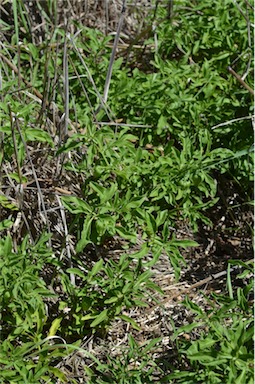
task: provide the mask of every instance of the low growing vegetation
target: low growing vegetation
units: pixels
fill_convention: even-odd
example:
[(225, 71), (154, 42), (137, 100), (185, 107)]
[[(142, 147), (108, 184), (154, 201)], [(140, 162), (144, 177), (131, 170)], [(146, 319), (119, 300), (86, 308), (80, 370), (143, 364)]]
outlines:
[[(0, 381), (4, 383), (160, 383), (253, 384), (253, 266), (246, 248), (240, 247), (239, 258), (219, 254), (224, 270), (219, 281), (195, 296), (192, 284), (169, 301), (186, 314), (182, 322), (167, 317), (168, 341), (162, 350), (162, 335), (143, 336), (139, 319), (156, 306), (163, 308), (170, 291), (162, 282), (166, 267), (172, 275), (172, 285), (176, 288), (184, 270), (193, 273), (188, 254), (211, 236), (200, 242), (199, 233), (213, 233), (213, 214), (223, 209), (222, 217), (234, 216), (232, 209), (235, 203), (241, 216), (227, 228), (230, 239), (244, 230), (248, 244), (252, 234), (251, 216), (253, 171), (252, 99), (253, 95), (252, 20), (253, 6), (251, 0), (223, 0), (214, 2), (190, 0), (154, 1), (145, 13), (128, 1), (117, 22), (129, 12), (129, 20), (140, 20), (140, 31), (134, 31), (126, 20), (120, 40), (104, 30), (68, 16), (69, 11), (77, 16), (82, 6), (57, 1), (33, 2), (15, 0), (0, 4), (1, 20), (0, 71), (1, 79), (0, 116), (0, 161), (1, 165), (0, 214), (0, 278), (1, 312)], [(126, 329), (123, 339), (105, 352), (95, 352), (95, 345), (106, 341), (117, 323)], [(238, 198), (228, 204), (227, 197), (231, 187)], [(160, 264), (162, 279), (155, 279), (155, 272)], [(205, 270), (202, 279), (215, 274)], [(113, 58), (115, 42), (118, 50)], [(162, 266), (162, 257), (169, 263)], [(225, 195), (227, 204), (221, 206)]]

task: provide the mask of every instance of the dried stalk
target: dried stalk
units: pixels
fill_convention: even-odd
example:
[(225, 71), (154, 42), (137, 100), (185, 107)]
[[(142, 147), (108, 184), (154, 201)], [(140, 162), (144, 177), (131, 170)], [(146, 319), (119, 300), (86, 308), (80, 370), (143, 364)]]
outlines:
[(238, 75), (229, 65), (228, 70), (237, 80), (238, 80), (241, 85), (245, 88), (254, 96), (254, 90), (246, 83), (245, 82), (241, 77), (242, 76)]
[[(125, 15), (126, 9), (126, 0), (123, 0), (122, 9), (117, 29), (115, 36), (113, 47), (110, 59), (110, 61), (107, 74), (104, 88), (104, 92), (102, 100), (103, 104), (106, 104), (108, 97), (109, 90), (111, 78), (112, 76), (113, 65), (115, 57), (119, 39), (121, 30)], [(96, 115), (100, 111), (102, 107), (102, 102), (99, 107), (96, 111)]]

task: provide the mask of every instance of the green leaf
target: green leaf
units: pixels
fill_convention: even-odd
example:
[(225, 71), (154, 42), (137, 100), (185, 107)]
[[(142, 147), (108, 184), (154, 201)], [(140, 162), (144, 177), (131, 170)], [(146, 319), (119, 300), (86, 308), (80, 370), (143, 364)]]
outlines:
[(152, 236), (156, 234), (157, 226), (156, 221), (152, 215), (152, 214), (149, 213), (147, 211), (145, 216), (146, 222), (146, 230), (150, 236)]
[(104, 259), (100, 259), (93, 267), (89, 274), (91, 278), (92, 277), (95, 276), (101, 269), (102, 271), (104, 261), (102, 260)]
[(137, 235), (132, 233), (131, 233), (124, 228), (125, 227), (119, 226), (115, 225), (117, 226), (115, 228), (117, 233), (123, 238), (129, 240), (133, 243), (136, 243), (137, 237)]
[(97, 183), (93, 182), (90, 182), (89, 186), (97, 193), (100, 199), (100, 203), (103, 204), (112, 199), (117, 190), (117, 185), (115, 184), (111, 184), (110, 189), (105, 188)]
[(81, 317), (81, 320), (84, 321), (90, 320), (95, 318), (95, 315), (89, 314), (86, 315)]
[(145, 256), (148, 255), (149, 251), (149, 249), (146, 244), (143, 244), (140, 250), (140, 251), (132, 253), (130, 256), (132, 258), (137, 259), (141, 259)]
[(95, 327), (107, 319), (108, 319), (108, 309), (104, 309), (106, 310), (103, 310), (100, 314), (96, 316), (95, 320), (90, 324), (90, 327), (93, 328)]
[(161, 134), (165, 129), (165, 132), (168, 127), (168, 125), (167, 118), (165, 116), (161, 115), (158, 121), (157, 128), (157, 134)]
[(19, 209), (16, 202), (14, 202), (10, 200), (5, 196), (0, 194), (0, 205), (3, 205), (1, 206), (7, 209), (9, 209), (13, 211), (19, 210)]
[[(59, 379), (64, 383), (67, 382), (67, 378), (65, 374), (59, 369), (55, 367), (50, 367), (50, 366), (47, 368), (49, 372), (53, 374), (53, 375)], [(49, 378), (48, 380), (50, 380)]]
[(143, 353), (145, 354), (150, 352), (152, 348), (156, 346), (156, 344), (157, 344), (163, 340), (160, 338), (154, 338), (156, 339), (152, 339), (143, 349)]
[(69, 268), (65, 271), (70, 274), (74, 274), (80, 277), (84, 280), (85, 279), (85, 275), (84, 272), (77, 268)]
[(172, 245), (185, 248), (188, 247), (196, 247), (200, 245), (195, 241), (187, 239), (183, 239), (177, 240), (179, 239), (175, 239), (170, 241), (171, 245)]
[(91, 229), (92, 223), (94, 218), (88, 215), (84, 221), (83, 226), (83, 228), (81, 233), (81, 237), (77, 244), (76, 249), (77, 253), (82, 252), (85, 247), (89, 244), (92, 243), (91, 238)]
[(6, 257), (11, 255), (12, 253), (12, 240), (10, 236), (9, 235), (7, 236), (6, 237), (2, 245), (0, 242), (0, 255), (4, 256)]
[(21, 177), (21, 181), (19, 175), (16, 173), (9, 173), (8, 176), (12, 179), (16, 181), (17, 183), (21, 183), (23, 184), (27, 182), (27, 178), (24, 176)]
[(7, 219), (0, 222), (0, 231), (7, 229), (12, 227), (13, 223), (14, 222), (10, 219)]
[(118, 298), (120, 297), (114, 296), (110, 298), (105, 300), (104, 301), (105, 304), (111, 304), (116, 302), (120, 299)]
[(48, 337), (55, 336), (56, 334), (56, 333), (60, 327), (61, 321), (64, 319), (60, 318), (55, 318), (57, 319), (53, 320), (52, 324), (48, 333)]
[(38, 57), (38, 51), (37, 47), (33, 44), (32, 43), (28, 43), (27, 45), (27, 49), (28, 48), (30, 53), (31, 53), (34, 60), (36, 60)]
[(230, 53), (228, 52), (224, 52), (226, 53), (223, 53), (213, 57), (211, 61), (213, 62), (214, 61), (222, 60), (229, 57), (230, 55)]
[(140, 198), (142, 197), (134, 197), (129, 200), (125, 206), (125, 210), (129, 210), (139, 208), (146, 199), (147, 201), (147, 197), (145, 195), (144, 197)]
[(203, 349), (207, 349), (214, 345), (218, 340), (211, 339), (210, 337), (205, 338), (207, 339), (202, 340), (198, 340), (198, 347), (200, 351), (205, 350)]
[(187, 333), (191, 332), (193, 329), (201, 327), (201, 323), (197, 322), (193, 322), (193, 323), (188, 324), (177, 329), (176, 334)]
[(161, 211), (157, 214), (156, 219), (156, 223), (157, 227), (158, 227), (164, 224), (165, 223), (167, 218), (169, 214), (168, 210), (165, 210)]
[(61, 196), (61, 199), (64, 206), (67, 209), (72, 213), (75, 214), (81, 213), (82, 214), (86, 214), (93, 213), (92, 208), (83, 200), (79, 198), (71, 196)]
[(53, 148), (54, 144), (49, 134), (45, 131), (39, 129), (33, 128), (26, 128), (25, 133), (25, 137), (27, 141), (33, 141), (46, 142), (52, 146)]
[(119, 315), (118, 317), (123, 320), (131, 324), (133, 328), (139, 331), (140, 331), (140, 327), (139, 326), (133, 319), (128, 316), (121, 314), (123, 315)]

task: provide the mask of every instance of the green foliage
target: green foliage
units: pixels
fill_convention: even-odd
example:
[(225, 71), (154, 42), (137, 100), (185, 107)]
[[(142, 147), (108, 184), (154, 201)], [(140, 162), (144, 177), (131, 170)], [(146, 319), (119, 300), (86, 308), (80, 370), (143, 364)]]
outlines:
[[(172, 20), (165, 19), (166, 13), (164, 6), (159, 10), (163, 21), (159, 23), (156, 30), (158, 35), (158, 48), (151, 63), (152, 67), (152, 73), (144, 73), (135, 68), (132, 74), (126, 75), (121, 71), (117, 71), (118, 80), (112, 84), (111, 108), (119, 118), (128, 116), (127, 122), (148, 124), (152, 128), (147, 128), (139, 132), (144, 143), (152, 143), (156, 146), (171, 139), (175, 140), (175, 146), (182, 145), (181, 139), (184, 137), (191, 141), (193, 149), (199, 147), (200, 143), (196, 136), (199, 132), (213, 142), (213, 148), (227, 148), (235, 152), (244, 149), (248, 150), (251, 146), (253, 134), (251, 122), (246, 120), (212, 130), (215, 125), (226, 122), (231, 119), (238, 118), (252, 114), (252, 98), (228, 72), (227, 67), (237, 60), (235, 67), (236, 71), (241, 73), (245, 71), (249, 61), (252, 57), (252, 42), (248, 42), (247, 25), (245, 20), (231, 0), (217, 1), (214, 8), (208, 1), (198, 2), (192, 1), (187, 8), (182, 0), (175, 2)], [(252, 181), (253, 171), (245, 163), (253, 161), (244, 157), (237, 162), (230, 162), (227, 169), (234, 173), (236, 177), (241, 178), (243, 173), (249, 169), (249, 177)], [(246, 16), (252, 18), (252, 13)], [(245, 8), (244, 2), (240, 3)], [(247, 12), (251, 11), (248, 6)]]
[(8, 339), (5, 339), (0, 346), (0, 359), (1, 369), (0, 378), (2, 382), (15, 383), (26, 383), (26, 384), (43, 382), (44, 383), (55, 383), (58, 378), (63, 384), (67, 379), (64, 373), (59, 369), (51, 365), (60, 358), (64, 357), (68, 352), (70, 353), (68, 346), (58, 345), (53, 345), (50, 339), (46, 339), (42, 340), (38, 337), (28, 342), (23, 342), (22, 345), (18, 345)]
[(88, 384), (98, 383), (102, 384), (107, 383), (114, 383), (125, 384), (129, 383), (136, 384), (155, 383), (155, 373), (159, 374), (160, 370), (157, 366), (155, 362), (151, 361), (150, 357), (147, 353), (152, 351), (160, 339), (154, 339), (143, 345), (139, 346), (130, 334), (129, 339), (128, 350), (123, 351), (123, 356), (115, 359), (109, 357), (106, 364), (101, 363), (97, 360), (95, 360), (96, 364), (96, 369), (87, 369), (86, 371), (89, 377)]
[[(144, 44), (153, 47), (149, 55), (145, 53), (146, 69), (130, 65), (127, 56), (115, 60), (106, 108), (95, 114), (96, 107), (100, 106), (111, 52), (112, 36), (105, 37), (99, 30), (81, 27), (75, 37), (65, 36), (65, 31), (55, 27), (57, 1), (35, 2), (44, 21), (43, 44), (35, 44), (25, 1), (16, 0), (11, 3), (13, 14), (13, 26), (1, 20), (3, 30), (10, 33), (10, 41), (0, 53), (9, 58), (19, 72), (15, 79), (13, 69), (5, 59), (1, 63), (2, 75), (0, 109), (0, 165), (6, 168), (14, 161), (18, 169), (5, 176), (14, 184), (26, 183), (28, 171), (25, 165), (30, 153), (39, 148), (52, 163), (62, 163), (63, 169), (73, 181), (80, 173), (85, 181), (79, 186), (82, 193), (62, 196), (61, 200), (67, 219), (67, 233), (75, 242), (72, 258), (72, 268), (54, 255), (48, 244), (52, 234), (37, 235), (38, 241), (33, 245), (26, 234), (17, 241), (10, 236), (17, 213), (23, 209), (11, 195), (0, 194), (0, 210), (8, 213), (0, 224), (0, 278), (1, 312), (0, 379), (11, 383), (53, 382), (70, 380), (55, 365), (78, 346), (54, 345), (53, 340), (81, 339), (88, 334), (104, 334), (114, 319), (122, 319), (138, 330), (138, 324), (122, 312), (133, 307), (143, 307), (150, 291), (162, 292), (151, 279), (150, 267), (156, 263), (163, 252), (167, 254), (178, 279), (184, 262), (180, 248), (198, 245), (193, 241), (175, 238), (172, 229), (181, 222), (197, 231), (200, 221), (210, 224), (205, 211), (217, 202), (217, 173), (227, 173), (249, 193), (250, 183), (253, 179), (252, 128), (249, 116), (252, 112), (252, 97), (226, 69), (230, 65), (240, 74), (246, 73), (245, 80), (251, 87), (252, 54), (248, 19), (252, 19), (251, 10), (246, 0), (240, 0), (238, 7), (232, 0), (216, 1), (213, 7), (210, 1), (175, 0), (173, 12), (169, 20), (164, 2), (157, 2), (157, 13), (149, 15), (148, 24), (153, 26)], [(177, 383), (252, 383), (252, 317), (249, 299), (251, 284), (235, 290), (228, 275), (229, 296), (215, 295), (208, 301), (211, 309), (205, 313), (187, 298), (186, 305), (198, 315), (195, 322), (179, 329), (176, 334), (180, 360), (189, 370), (175, 370), (167, 379)], [(90, 382), (143, 383), (155, 382), (155, 374), (164, 375), (151, 360), (150, 354), (158, 340), (141, 347), (130, 335), (129, 349), (119, 358), (102, 363), (94, 358), (94, 369), (84, 367)], [(86, 259), (89, 246), (99, 248), (115, 236), (120, 239), (126, 252), (111, 260), (99, 257), (96, 262)], [(65, 105), (66, 77), (63, 84), (63, 46), (67, 43), (68, 65), (69, 105)], [(78, 129), (67, 138), (61, 132), (65, 115), (64, 105), (69, 108), (69, 127)], [(55, 272), (55, 280), (47, 287), (43, 273), (49, 265)], [(177, 336), (184, 332), (188, 333), (197, 328), (202, 330), (194, 340), (186, 341)], [(246, 279), (252, 271), (247, 268), (241, 277)], [(62, 244), (57, 243), (57, 256), (62, 252)], [(52, 305), (56, 309), (54, 314), (48, 312)], [(114, 121), (121, 121), (118, 125), (106, 124)], [(61, 294), (52, 293), (57, 286)], [(239, 8), (244, 9), (245, 19)]]
[(148, 290), (155, 290), (161, 292), (160, 288), (150, 280), (151, 274), (149, 270), (142, 272), (141, 265), (139, 261), (136, 266), (131, 264), (132, 259), (123, 254), (117, 262), (110, 260), (105, 264), (101, 258), (90, 271), (86, 272), (86, 270), (81, 264), (80, 268), (70, 268), (66, 271), (79, 277), (81, 281), (78, 287), (73, 287), (64, 274), (62, 277), (62, 282), (64, 290), (68, 295), (68, 301), (60, 303), (60, 308), (71, 308), (68, 317), (74, 320), (68, 327), (71, 336), (75, 332), (82, 335), (90, 327), (94, 333), (100, 329), (104, 330), (107, 325), (116, 318), (121, 318), (126, 321), (131, 323), (134, 328), (139, 329), (138, 325), (132, 319), (127, 316), (122, 314), (123, 310), (129, 309), (135, 306), (147, 306), (143, 300), (148, 292)]
[(13, 244), (10, 236), (3, 237), (0, 241), (0, 266), (1, 270), (0, 283), (1, 306), (0, 311), (1, 329), (0, 360), (1, 369), (0, 380), (4, 382), (17, 383), (36, 383), (40, 378), (49, 379), (52, 374), (56, 377), (63, 378), (63, 373), (49, 364), (63, 355), (63, 350), (51, 346), (49, 340), (45, 339), (45, 326), (47, 323), (47, 317), (45, 299), (57, 296), (47, 289), (45, 282), (40, 277), (40, 272), (46, 261), (56, 263), (52, 258), (52, 251), (48, 248), (47, 243), (49, 239), (49, 235), (42, 235), (35, 245), (31, 245), (27, 236), (15, 252), (13, 249)]
[[(177, 371), (169, 375), (166, 379), (175, 379), (174, 383), (193, 383), (195, 378), (197, 383), (225, 383), (229, 384), (240, 383), (252, 383), (254, 375), (254, 366), (253, 339), (254, 333), (253, 310), (250, 300), (253, 290), (253, 286), (254, 282), (253, 278), (249, 278), (247, 285), (243, 288), (238, 288), (234, 295), (230, 292), (229, 296), (213, 294), (211, 298), (207, 298), (208, 304), (211, 308), (205, 312), (196, 304), (186, 297), (185, 304), (196, 316), (194, 323), (181, 327), (177, 331), (175, 336), (190, 333), (196, 329), (203, 328), (199, 333), (199, 339), (187, 342), (184, 338), (179, 337), (178, 345), (180, 357), (187, 359), (192, 368), (188, 371)], [(239, 276), (242, 278), (253, 273), (253, 267), (246, 264), (233, 261), (234, 265), (239, 264), (245, 267), (244, 272)]]
[(30, 246), (28, 236), (24, 239), (16, 252), (13, 249), (13, 244), (10, 236), (5, 237), (0, 240), (0, 264), (1, 270), (0, 283), (1, 305), (1, 321), (3, 325), (2, 334), (12, 340), (19, 336), (33, 334), (33, 332), (41, 333), (46, 320), (45, 305), (44, 298), (54, 296), (54, 294), (48, 290), (44, 281), (38, 276), (41, 270), (46, 261), (52, 259), (52, 251), (47, 247), (46, 243), (49, 239), (49, 235), (43, 235), (34, 246)]

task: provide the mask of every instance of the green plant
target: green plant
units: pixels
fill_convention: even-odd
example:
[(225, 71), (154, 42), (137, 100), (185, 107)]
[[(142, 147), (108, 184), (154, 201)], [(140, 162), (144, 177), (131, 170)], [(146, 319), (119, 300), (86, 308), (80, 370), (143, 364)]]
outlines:
[[(249, 1), (217, 1), (212, 8), (210, 1), (174, 0), (172, 12), (166, 9), (164, 2), (156, 1), (155, 12), (149, 13), (147, 29), (138, 36), (145, 40), (144, 67), (135, 62), (134, 43), (115, 60), (107, 103), (98, 113), (94, 113), (101, 102), (111, 52), (112, 36), (105, 36), (97, 30), (73, 24), (78, 33), (74, 35), (57, 26), (58, 13), (57, 1), (33, 2), (29, 12), (28, 4), (22, 0), (3, 3), (4, 17), (0, 20), (4, 43), (1, 47), (0, 150), (1, 214), (0, 265), (2, 273), (0, 278), (2, 341), (0, 345), (0, 377), (6, 382), (50, 382), (70, 380), (56, 366), (58, 361), (78, 346), (53, 345), (52, 340), (61, 337), (61, 341), (80, 339), (86, 334), (104, 335), (115, 318), (129, 322), (137, 331), (138, 325), (123, 312), (135, 306), (143, 307), (150, 291), (162, 291), (152, 281), (150, 268), (158, 261), (162, 253), (167, 254), (178, 279), (184, 261), (180, 248), (198, 245), (194, 241), (176, 238), (174, 231), (180, 224), (197, 231), (201, 221), (210, 225), (205, 211), (217, 202), (217, 173), (227, 173), (248, 192), (253, 179), (252, 134), (250, 116), (252, 112), (251, 87), (252, 56), (251, 6)], [(251, 309), (248, 297), (252, 285), (236, 291), (228, 278), (229, 296), (215, 295), (208, 301), (212, 308), (207, 314), (187, 298), (187, 306), (197, 312), (199, 321), (178, 330), (177, 334), (201, 328), (200, 338), (191, 342), (180, 340), (179, 358), (190, 366), (188, 372), (174, 370), (168, 379), (184, 383), (203, 382), (240, 382), (251, 377)], [(147, 354), (154, 345), (154, 340), (143, 348), (130, 336), (129, 351), (120, 359), (109, 358), (106, 365), (94, 358), (96, 370), (86, 369), (91, 381), (126, 383), (153, 382), (155, 369)], [(13, 229), (17, 211), (25, 220), (29, 200), (26, 196), (26, 185), (32, 173), (35, 180), (42, 172), (43, 184), (48, 178), (51, 183), (40, 195), (41, 203), (47, 202), (44, 212), (53, 220), (48, 225), (48, 234), (39, 235), (45, 221), (31, 231), (27, 222), (18, 236)], [(113, 259), (100, 255), (96, 262), (89, 259), (89, 246), (101, 251), (109, 239), (117, 237), (123, 244), (123, 251)], [(250, 88), (244, 87), (226, 68), (233, 67)], [(54, 269), (54, 282), (45, 278), (48, 265)], [(24, 202), (17, 194), (24, 186), (25, 190)], [(56, 196), (63, 184), (65, 194), (60, 198)], [(34, 234), (36, 241), (26, 235), (26, 230)], [(51, 212), (62, 211), (57, 219)], [(39, 25), (33, 28), (34, 20), (39, 20)], [(53, 249), (47, 244), (52, 240)]]
[(128, 342), (128, 350), (124, 350), (121, 357), (114, 358), (108, 357), (106, 365), (95, 359), (95, 369), (86, 369), (86, 372), (89, 376), (89, 384), (97, 383), (104, 384), (102, 383), (136, 384), (155, 383), (155, 376), (159, 376), (161, 373), (155, 362), (152, 361), (150, 354), (152, 353), (155, 346), (161, 339), (154, 339), (149, 342), (140, 346), (130, 334)]
[(9, 235), (0, 240), (0, 253), (1, 275), (0, 279), (1, 309), (2, 335), (13, 340), (17, 337), (21, 338), (25, 335), (33, 334), (33, 332), (41, 333), (46, 320), (45, 305), (44, 298), (54, 296), (54, 294), (48, 290), (45, 283), (40, 277), (40, 272), (44, 264), (48, 260), (52, 260), (52, 251), (45, 245), (50, 237), (44, 234), (34, 246), (30, 246), (28, 235), (23, 241), (16, 252), (13, 251), (13, 244)]
[(48, 320), (45, 301), (46, 298), (56, 297), (56, 295), (47, 289), (45, 282), (40, 277), (40, 273), (43, 267), (46, 262), (56, 264), (52, 254), (52, 250), (46, 245), (49, 239), (49, 235), (42, 235), (35, 245), (31, 245), (28, 237), (25, 237), (21, 244), (15, 252), (13, 243), (9, 235), (0, 239), (0, 266), (1, 270), (0, 283), (1, 306), (0, 315), (1, 327), (0, 364), (1, 368), (0, 379), (12, 383), (25, 383), (38, 382), (39, 378), (43, 377), (47, 377), (47, 374), (53, 374), (60, 378), (64, 376), (60, 371), (50, 364), (58, 358), (63, 356), (63, 350), (50, 346), (50, 340), (45, 339), (45, 334)]
[(20, 345), (6, 338), (0, 345), (0, 364), (1, 368), (0, 379), (11, 384), (16, 383), (23, 383), (27, 384), (34, 383), (56, 383), (57, 378), (60, 382), (65, 383), (67, 379), (66, 375), (53, 365), (70, 352), (69, 346), (65, 344), (57, 345), (52, 344), (52, 338), (44, 339), (38, 337), (30, 341), (24, 342)]
[[(196, 316), (193, 323), (179, 328), (176, 332), (176, 336), (193, 332), (196, 328), (199, 333), (199, 337), (191, 341), (185, 341), (184, 338), (178, 337), (178, 351), (181, 361), (182, 357), (189, 365), (189, 370), (179, 370), (167, 376), (167, 379), (174, 380), (175, 383), (193, 383), (195, 379), (197, 383), (224, 383), (228, 384), (241, 383), (253, 383), (254, 369), (253, 363), (254, 359), (253, 342), (254, 331), (253, 316), (253, 311), (250, 300), (253, 288), (254, 279), (250, 277), (247, 284), (244, 288), (237, 288), (235, 295), (232, 290), (230, 274), (228, 280), (229, 294), (228, 296), (213, 294), (211, 298), (207, 297), (208, 304), (211, 308), (206, 311), (204, 311), (196, 304), (186, 297), (185, 304)], [(253, 266), (239, 261), (233, 261), (233, 265), (239, 265), (245, 268), (244, 272), (238, 276), (242, 279), (253, 274)]]
[(137, 324), (129, 317), (123, 314), (123, 311), (135, 306), (146, 306), (146, 303), (142, 300), (146, 297), (148, 290), (154, 290), (162, 292), (150, 279), (151, 275), (150, 271), (142, 271), (140, 261), (136, 266), (131, 264), (133, 258), (123, 254), (117, 262), (110, 260), (105, 264), (101, 258), (89, 272), (81, 264), (79, 268), (69, 268), (67, 272), (72, 273), (80, 279), (80, 284), (76, 287), (72, 286), (66, 275), (61, 276), (64, 291), (66, 292), (68, 298), (66, 302), (60, 301), (60, 310), (64, 308), (71, 308), (68, 314), (69, 322), (63, 321), (63, 326), (65, 334), (69, 334), (74, 336), (75, 333), (82, 335), (91, 329), (93, 333), (100, 330), (104, 333), (112, 320), (119, 318), (131, 323), (134, 328), (139, 328)]

